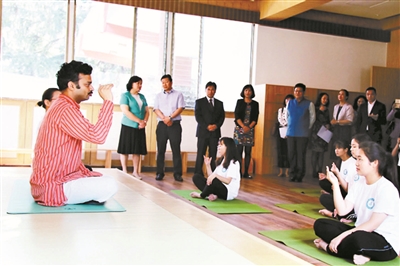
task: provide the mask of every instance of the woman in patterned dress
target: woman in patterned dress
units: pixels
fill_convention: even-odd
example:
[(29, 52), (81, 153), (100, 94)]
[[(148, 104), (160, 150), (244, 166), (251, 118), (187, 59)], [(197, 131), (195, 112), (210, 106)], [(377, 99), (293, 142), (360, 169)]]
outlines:
[(236, 126), (234, 132), (234, 139), (237, 146), (238, 153), (240, 158), (242, 158), (243, 150), (245, 154), (244, 163), (244, 172), (243, 169), (241, 159), (240, 162), (240, 173), (243, 173), (242, 177), (245, 178), (250, 179), (253, 177), (249, 175), (248, 170), (250, 164), (252, 147), (254, 146), (254, 127), (256, 126), (259, 114), (259, 106), (258, 102), (253, 100), (255, 96), (254, 89), (252, 85), (249, 84), (244, 86), (240, 95), (244, 99), (239, 99), (237, 102), (234, 113), (235, 113), (235, 122)]

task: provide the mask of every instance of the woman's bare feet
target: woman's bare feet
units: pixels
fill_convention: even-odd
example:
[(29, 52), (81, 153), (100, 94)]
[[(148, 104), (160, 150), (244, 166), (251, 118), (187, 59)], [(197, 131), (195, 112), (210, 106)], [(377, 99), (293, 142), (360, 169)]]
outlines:
[(190, 195), (192, 198), (201, 198), (200, 193), (196, 192), (191, 192)]
[(370, 261), (370, 258), (366, 257), (362, 255), (358, 255), (356, 254), (354, 255), (353, 256), (353, 260), (354, 264), (358, 265), (362, 265)]
[(323, 210), (319, 210), (319, 213), (323, 215), (324, 216), (333, 217), (335, 216), (333, 216), (334, 214), (334, 213), (326, 209), (321, 209)]
[(138, 180), (142, 180), (142, 178), (138, 173), (134, 173), (133, 171), (132, 176), (134, 177), (138, 179)]
[(208, 196), (209, 201), (214, 201), (219, 197), (217, 195), (211, 194)]
[(314, 242), (315, 246), (319, 249), (321, 249), (325, 251), (327, 250), (327, 248), (328, 244), (324, 241), (321, 239), (315, 239)]

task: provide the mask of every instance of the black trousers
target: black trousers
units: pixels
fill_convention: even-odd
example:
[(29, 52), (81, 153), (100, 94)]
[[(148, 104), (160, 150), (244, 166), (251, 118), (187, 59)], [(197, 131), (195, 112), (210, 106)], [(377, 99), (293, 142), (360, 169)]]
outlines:
[[(364, 256), (376, 261), (388, 261), (396, 258), (397, 254), (383, 236), (375, 232), (360, 231), (356, 231), (342, 240), (337, 249), (339, 253), (333, 253), (327, 246), (327, 252), (332, 255), (343, 258), (352, 259), (355, 254)], [(335, 220), (323, 218), (321, 219), (317, 219), (314, 224), (314, 228), (315, 234), (328, 244), (336, 237), (345, 231), (352, 229), (353, 227)]]
[(305, 166), (306, 156), (306, 150), (308, 142), (308, 137), (287, 137), (288, 151), (289, 162), (290, 168), (289, 174), (291, 179), (296, 179), (301, 181), (304, 178), (306, 170)]
[[(237, 146), (238, 153), (240, 160), (239, 159), (240, 165), (240, 173), (244, 175), (248, 175), (248, 171), (250, 163), (251, 157), (252, 146), (246, 146), (239, 144)], [(245, 153), (244, 162), (245, 166), (244, 167), (244, 171), (242, 170), (243, 168), (242, 163), (242, 159), (243, 149)]]
[(172, 126), (168, 126), (161, 121), (157, 125), (156, 133), (157, 147), (157, 174), (163, 175), (164, 173), (165, 156), (167, 141), (169, 140), (173, 156), (173, 169), (174, 175), (182, 175), (182, 167), (181, 148), (180, 148), (182, 136), (182, 129), (180, 121), (174, 121)]
[(192, 179), (197, 188), (202, 191), (200, 195), (203, 199), (204, 198), (208, 197), (211, 193), (219, 197), (218, 198), (226, 200), (228, 192), (227, 188), (218, 178), (214, 178), (211, 184), (212, 185), (207, 185), (206, 181), (208, 180), (202, 175), (200, 174), (194, 174), (194, 175)]
[(216, 167), (215, 163), (216, 157), (217, 149), (219, 138), (215, 137), (204, 138), (202, 137), (198, 137), (197, 144), (197, 154), (195, 168), (195, 173), (202, 174), (203, 174), (202, 168), (203, 166), (204, 160), (203, 156), (207, 153), (206, 152), (208, 146), (208, 156), (212, 158), (211, 163), (211, 167), (212, 171), (214, 171)]

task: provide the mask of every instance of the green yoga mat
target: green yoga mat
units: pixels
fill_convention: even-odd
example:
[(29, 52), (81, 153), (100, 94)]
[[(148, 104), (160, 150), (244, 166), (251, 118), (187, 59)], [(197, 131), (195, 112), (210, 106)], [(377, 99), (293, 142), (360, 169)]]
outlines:
[(7, 213), (10, 214), (33, 214), (56, 213), (68, 213), (111, 212), (122, 212), (126, 211), (115, 199), (111, 199), (107, 200), (104, 204), (100, 205), (81, 204), (67, 205), (59, 207), (49, 207), (40, 205), (34, 202), (34, 200), (31, 195), (30, 189), (30, 185), (28, 180), (15, 180), (14, 185), (8, 206)]
[[(352, 261), (341, 258), (338, 258), (328, 254), (328, 253), (315, 247), (314, 242), (313, 244), (314, 239), (318, 238), (314, 233), (313, 229), (296, 229), (292, 230), (266, 231), (259, 232), (259, 234), (263, 235), (278, 242), (280, 242), (302, 253), (319, 260), (327, 264), (332, 265), (355, 265)], [(382, 262), (371, 261), (365, 264), (369, 266), (380, 265), (400, 265), (400, 258), (398, 257), (392, 261)]]
[(291, 188), (290, 190), (294, 192), (303, 194), (309, 196), (316, 197), (320, 197), (321, 193), (321, 189), (315, 188)]
[(324, 217), (326, 217), (317, 212), (325, 207), (317, 203), (302, 203), (300, 204), (276, 204), (274, 205), (284, 209), (298, 213), (298, 214), (306, 216), (310, 218), (316, 219)]
[[(268, 210), (263, 208), (256, 204), (252, 204), (242, 200), (236, 199), (227, 201), (225, 200), (218, 199), (212, 202), (206, 199), (193, 198), (189, 195), (194, 190), (172, 190), (170, 191), (201, 206), (203, 206), (212, 211), (221, 214), (229, 214), (252, 213), (273, 213)], [(196, 191), (199, 192), (201, 191)]]

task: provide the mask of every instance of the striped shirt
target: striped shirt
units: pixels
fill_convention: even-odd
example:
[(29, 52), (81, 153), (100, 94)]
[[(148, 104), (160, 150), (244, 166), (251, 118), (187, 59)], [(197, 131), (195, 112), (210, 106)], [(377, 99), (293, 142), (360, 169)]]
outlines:
[(103, 105), (100, 111), (97, 123), (93, 125), (83, 115), (80, 110), (80, 106), (72, 99), (64, 95), (60, 95), (59, 99), (55, 101), (47, 112), (40, 127), (34, 151), (35, 153), (32, 166), (33, 171), (30, 180), (32, 197), (39, 204), (49, 206), (60, 206), (64, 205), (67, 199), (64, 194), (63, 187), (63, 183), (84, 177), (97, 176), (101, 176), (101, 173), (89, 171), (83, 164), (81, 160), (82, 152), (82, 141), (98, 144), (104, 143), (108, 133), (112, 124), (113, 104), (111, 101), (104, 101)]

